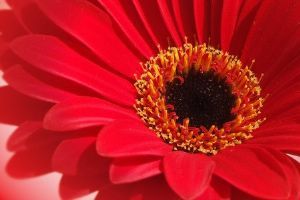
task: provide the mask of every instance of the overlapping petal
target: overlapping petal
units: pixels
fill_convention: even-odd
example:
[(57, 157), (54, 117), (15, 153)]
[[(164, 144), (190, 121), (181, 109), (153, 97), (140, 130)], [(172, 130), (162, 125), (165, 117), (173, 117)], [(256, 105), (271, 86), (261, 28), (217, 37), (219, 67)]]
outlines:
[(87, 195), (95, 191), (99, 190), (99, 188), (104, 187), (109, 184), (109, 180), (103, 177), (95, 178), (95, 176), (84, 176), (80, 175), (74, 176), (70, 176), (64, 175), (61, 179), (59, 187), (60, 196), (64, 199), (73, 199), (81, 197), (85, 195)]
[(72, 98), (57, 104), (46, 113), (44, 120), (44, 127), (50, 130), (59, 131), (64, 131), (73, 130), (95, 126), (105, 125), (118, 119), (137, 119), (137, 117), (131, 109), (127, 109), (114, 104), (108, 101), (102, 100), (98, 98), (92, 97), (79, 97), (75, 98)]
[[(172, 147), (169, 145), (162, 143), (160, 138), (159, 138), (140, 121), (136, 120), (118, 120), (105, 127), (101, 130), (97, 139), (97, 150), (100, 155), (112, 157), (117, 157), (145, 155), (162, 156), (171, 151)], [(105, 141), (114, 141), (109, 143)]]
[(160, 157), (152, 157), (146, 156), (144, 157), (135, 157), (122, 159), (115, 159), (115, 161), (111, 164), (110, 171), (110, 180), (114, 183), (118, 184), (123, 183), (128, 183), (137, 181), (157, 175), (161, 173), (162, 173), (161, 167), (161, 163), (162, 161)]
[[(139, 32), (140, 30), (137, 29), (129, 18), (122, 5), (122, 3), (123, 2), (119, 1), (99, 0), (99, 1), (107, 11), (107, 12), (111, 14), (111, 15), (130, 40), (133, 45), (147, 58), (148, 58), (153, 55), (153, 51), (149, 46), (142, 36)], [(129, 3), (130, 5), (130, 2), (126, 2)]]
[(81, 138), (78, 138), (66, 140), (59, 144), (54, 153), (52, 159), (52, 166), (53, 170), (58, 171), (62, 173), (67, 175), (74, 176), (78, 173), (77, 167), (80, 159), (85, 152), (91, 145), (95, 143), (96, 138), (94, 137), (85, 137)]
[(22, 123), (11, 135), (7, 143), (7, 148), (11, 151), (17, 151), (23, 149), (23, 150), (27, 148), (24, 145), (25, 142), (28, 138), (29, 137), (37, 131), (42, 128), (42, 123), (39, 121), (28, 121), (23, 123)]
[(37, 121), (42, 119), (45, 113), (50, 107), (50, 106), (52, 106), (47, 103), (31, 98), (25, 95), (23, 95), (9, 87), (10, 86), (3, 86), (5, 87), (0, 87), (0, 97), (1, 101), (0, 108), (0, 119), (2, 123), (15, 124), (20, 124), (24, 122), (25, 121)]
[[(81, 0), (71, 1), (73, 0), (57, 0), (53, 1), (36, 1), (41, 9), (46, 13), (48, 17), (54, 21), (59, 26), (67, 32), (72, 35), (83, 43), (88, 47), (110, 67), (114, 69), (120, 73), (132, 78), (132, 75), (140, 71), (139, 64), (139, 59), (120, 39), (115, 31), (107, 14), (102, 10), (96, 7), (87, 1)], [(71, 14), (76, 12), (76, 15)]]
[[(51, 36), (41, 35), (31, 35), (27, 36), (21, 37), (13, 41), (11, 45), (12, 50), (19, 56), (29, 63), (42, 70), (60, 77), (73, 81), (93, 90), (110, 99), (116, 101), (123, 103), (130, 106), (134, 101), (134, 91), (132, 86), (129, 82), (105, 69), (98, 66), (80, 55), (57, 38)], [(122, 91), (122, 97), (120, 100), (119, 96)], [(111, 84), (112, 81), (115, 84)]]
[(168, 154), (164, 157), (164, 173), (167, 181), (171, 188), (182, 198), (186, 200), (190, 200), (195, 199), (201, 195), (208, 187), (214, 170), (215, 165), (214, 161), (204, 155), (196, 154), (194, 155), (179, 151), (177, 152), (172, 152)]
[[(233, 185), (243, 191), (259, 198), (274, 199), (287, 199), (289, 196), (291, 191), (287, 183), (288, 181), (283, 169), (280, 166), (278, 162), (274, 159), (272, 154), (265, 150), (260, 148), (251, 148), (235, 147), (221, 152), (212, 159), (215, 160), (216, 164), (215, 174)], [(264, 174), (260, 176), (257, 174)]]
[(75, 95), (66, 91), (54, 87), (45, 83), (33, 76), (28, 72), (21, 66), (14, 66), (5, 71), (4, 79), (5, 79), (8, 84), (16, 90), (24, 94), (43, 101), (47, 101), (53, 103), (57, 103), (66, 99), (74, 97)]
[(195, 200), (206, 200), (210, 199), (215, 200), (213, 199), (224, 200), (230, 200), (232, 195), (230, 194), (232, 193), (231, 190), (232, 190), (231, 185), (219, 178), (213, 175), (210, 185), (202, 195), (198, 198)]

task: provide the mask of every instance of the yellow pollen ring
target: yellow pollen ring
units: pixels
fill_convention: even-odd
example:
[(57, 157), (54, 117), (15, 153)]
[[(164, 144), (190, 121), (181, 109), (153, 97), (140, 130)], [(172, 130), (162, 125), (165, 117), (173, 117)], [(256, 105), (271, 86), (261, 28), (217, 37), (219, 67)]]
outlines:
[[(258, 116), (261, 112), (262, 107), (265, 99), (260, 96), (261, 90), (259, 83), (262, 76), (258, 79), (251, 70), (252, 63), (250, 67), (242, 65), (241, 61), (225, 52), (215, 49), (205, 44), (192, 46), (194, 45), (186, 42), (182, 47), (170, 47), (166, 50), (160, 50), (157, 56), (142, 64), (143, 72), (138, 78), (136, 75), (136, 82), (134, 85), (137, 91), (137, 98), (134, 107), (137, 113), (149, 128), (155, 132), (158, 137), (173, 146), (174, 150), (181, 150), (193, 153), (203, 153), (209, 155), (214, 155), (222, 149), (240, 144), (253, 137), (251, 133), (258, 128), (265, 118), (259, 120)], [(232, 87), (232, 92), (237, 98), (234, 106), (231, 111), (236, 117), (231, 121), (225, 123), (221, 129), (214, 125), (206, 129), (204, 126), (196, 127), (190, 127), (190, 118), (185, 118), (182, 123), (177, 122), (178, 117), (174, 110), (174, 106), (170, 105), (166, 105), (166, 84), (177, 78), (183, 82), (184, 79), (192, 68), (203, 73), (212, 70), (225, 80)]]

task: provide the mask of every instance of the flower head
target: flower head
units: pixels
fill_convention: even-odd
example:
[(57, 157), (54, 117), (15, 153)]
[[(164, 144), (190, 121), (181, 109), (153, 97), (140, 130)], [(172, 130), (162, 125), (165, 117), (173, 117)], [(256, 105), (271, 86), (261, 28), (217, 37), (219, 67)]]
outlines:
[(12, 10), (0, 11), (0, 65), (8, 85), (0, 89), (1, 102), (0, 121), (19, 126), (8, 141), (8, 148), (15, 153), (8, 165), (9, 174), (18, 177), (31, 177), (58, 170), (63, 176), (59, 185), (62, 198), (73, 198), (95, 191), (99, 191), (98, 199), (181, 199), (188, 200), (211, 199), (299, 199), (300, 164), (284, 153), (300, 155), (299, 114), (299, 16), (300, 1), (200, 1), (160, 0), (156, 1), (90, 0), (8, 0)]
[(135, 85), (137, 89), (138, 97), (135, 107), (142, 120), (160, 137), (166, 142), (172, 144), (175, 150), (179, 149), (190, 152), (201, 152), (207, 154), (215, 154), (219, 151), (227, 147), (242, 143), (242, 141), (252, 138), (251, 132), (260, 126), (262, 119), (257, 119), (264, 99), (260, 97), (261, 90), (258, 80), (252, 71), (247, 67), (243, 67), (240, 61), (233, 57), (205, 45), (198, 45), (194, 47), (189, 43), (185, 43), (183, 48), (171, 48), (167, 51), (162, 51), (143, 66), (144, 72), (137, 81)]

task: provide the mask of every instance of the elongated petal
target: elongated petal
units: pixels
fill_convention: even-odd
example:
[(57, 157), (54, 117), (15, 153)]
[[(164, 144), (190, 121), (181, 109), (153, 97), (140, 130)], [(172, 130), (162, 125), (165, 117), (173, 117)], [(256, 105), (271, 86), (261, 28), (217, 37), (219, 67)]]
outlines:
[(27, 121), (23, 123), (11, 134), (11, 135), (7, 143), (7, 148), (11, 151), (16, 151), (20, 150), (24, 148), (24, 143), (26, 139), (37, 131), (41, 128), (42, 128), (42, 122), (38, 121)]
[(161, 166), (161, 158), (141, 157), (133, 157), (131, 158), (123, 158), (125, 159), (120, 158), (115, 160), (112, 164), (110, 170), (110, 178), (112, 182), (116, 184), (121, 183), (128, 183), (137, 181), (157, 175), (161, 173), (160, 164)]
[(260, 6), (261, 0), (245, 0), (247, 1), (243, 1), (243, 5), (240, 11), (236, 26), (236, 28), (232, 37), (231, 43), (230, 46), (230, 51), (233, 55), (240, 56), (242, 53), (249, 32), (254, 24), (255, 17)]
[(180, 39), (179, 34), (178, 34), (174, 23), (172, 18), (171, 13), (169, 9), (168, 1), (157, 1), (159, 8), (161, 14), (167, 28), (175, 43), (178, 46), (182, 44), (182, 40)]
[[(121, 73), (131, 78), (132, 78), (134, 73), (138, 73), (140, 69), (139, 60), (119, 38), (112, 25), (107, 15), (103, 10), (99, 9), (86, 1), (80, 0), (75, 1), (71, 0), (57, 0), (53, 1), (36, 1), (40, 7), (47, 15), (51, 19), (64, 30), (71, 34), (83, 43), (98, 55), (109, 66)], [(76, 13), (76, 15), (71, 14), (69, 13)]]
[(209, 0), (210, 10), (210, 14), (208, 14), (206, 15), (209, 20), (209, 24), (207, 25), (210, 29), (209, 37), (207, 42), (214, 46), (216, 46), (220, 45), (221, 31), (221, 22), (222, 6), (223, 2), (221, 1), (215, 0), (211, 0), (210, 2)]
[[(127, 81), (91, 62), (77, 53), (55, 37), (43, 35), (31, 35), (19, 38), (13, 41), (11, 47), (14, 52), (23, 59), (36, 67), (49, 73), (62, 77), (80, 84), (97, 92), (105, 97), (127, 105), (132, 105), (134, 102), (134, 89), (130, 82)], [(123, 98), (119, 98), (121, 94)]]
[(146, 200), (163, 199), (161, 198), (168, 200), (181, 200), (169, 187), (163, 177), (164, 176), (155, 176), (155, 177), (143, 180), (135, 183), (118, 185), (119, 184), (113, 185), (109, 186), (111, 187), (106, 187), (100, 190), (99, 194), (97, 195), (96, 200), (120, 200), (127, 199)]
[(78, 164), (80, 159), (85, 152), (91, 145), (95, 143), (95, 137), (86, 137), (82, 138), (78, 138), (66, 140), (59, 144), (52, 158), (52, 168), (55, 170), (67, 175), (76, 175), (78, 171)]
[(284, 173), (278, 162), (273, 157), (270, 153), (265, 150), (258, 148), (233, 147), (233, 148), (224, 150), (220, 152), (212, 158), (216, 161), (216, 167), (215, 174), (230, 183), (234, 186), (243, 191), (259, 198), (272, 199), (285, 199), (289, 196), (290, 188), (288, 187), (286, 178)]
[(297, 168), (297, 164), (296, 166), (289, 157), (283, 153), (276, 150), (270, 148), (268, 150), (278, 162), (280, 162), (281, 165), (284, 170), (285, 173), (288, 180), (288, 183), (291, 189), (291, 194), (290, 192), (289, 200), (298, 199), (300, 198), (300, 172)]
[[(118, 24), (123, 31), (138, 50), (147, 58), (148, 58), (154, 54), (152, 49), (151, 49), (135, 27), (133, 23), (129, 18), (127, 14), (124, 9), (123, 9), (120, 1), (100, 0), (98, 0), (107, 11), (114, 19)], [(125, 3), (130, 4), (130, 1)]]
[[(257, 130), (253, 132), (254, 138), (254, 140), (266, 137), (286, 136), (289, 136), (300, 137), (299, 131), (300, 127), (300, 125), (297, 123), (289, 122), (285, 122), (281, 123), (280, 121), (275, 120), (271, 121), (272, 120), (268, 121), (261, 127)], [(250, 139), (249, 142), (251, 141)]]
[(173, 0), (172, 3), (173, 13), (174, 15), (174, 19), (176, 23), (177, 27), (183, 41), (187, 36), (190, 40), (196, 36), (196, 30), (195, 25), (193, 1), (187, 1), (177, 0)]
[(223, 50), (227, 51), (229, 48), (233, 33), (234, 33), (235, 27), (237, 22), (238, 16), (242, 2), (241, 0), (226, 0), (224, 1), (223, 2), (222, 12), (221, 21), (221, 45)]
[(25, 21), (26, 21), (23, 17), (27, 15), (24, 15), (24, 13), (25, 8), (27, 8), (31, 5), (33, 1), (31, 0), (6, 0), (6, 1), (11, 8), (14, 13), (14, 14), (19, 22), (26, 31), (26, 32), (30, 33), (31, 31), (28, 25)]
[(140, 18), (143, 23), (145, 28), (156, 46), (157, 45), (159, 44), (162, 48), (166, 48), (172, 44), (173, 46), (173, 42), (169, 40), (174, 38), (170, 38), (170, 33), (164, 22), (164, 20), (160, 12), (160, 9), (158, 5), (158, 1), (150, 1), (133, 0), (133, 3)]
[[(291, 4), (284, 2), (262, 1), (260, 8), (255, 18), (255, 23), (252, 27), (248, 35), (246, 43), (243, 52), (242, 60), (248, 62), (255, 57), (256, 62), (253, 69), (255, 69), (256, 73), (265, 73), (264, 80), (272, 79), (274, 74), (278, 73), (277, 70), (279, 70), (293, 57), (298, 55), (295, 51), (296, 46), (299, 46), (299, 34), (300, 34), (297, 23), (300, 19), (300, 15), (297, 11), (300, 7), (300, 2), (296, 1)], [(275, 29), (278, 34), (273, 34)], [(265, 66), (272, 66), (271, 68)]]
[(73, 199), (87, 195), (99, 189), (100, 188), (105, 186), (109, 184), (109, 180), (107, 179), (106, 181), (105, 177), (85, 176), (79, 175), (75, 176), (71, 176), (63, 175), (60, 181), (59, 190), (60, 196), (64, 199)]
[(262, 1), (263, 0), (247, 0), (243, 2), (243, 6), (242, 6), (238, 20), (237, 25), (239, 25), (245, 21), (249, 15), (255, 8), (255, 7), (259, 7), (259, 6)]
[(248, 143), (251, 144), (259, 144), (279, 150), (284, 151), (290, 153), (295, 153), (300, 154), (300, 136), (287, 136), (281, 135), (283, 136), (275, 136), (265, 137), (255, 138), (249, 141)]
[(55, 145), (51, 146), (48, 145), (43, 147), (26, 149), (27, 150), (16, 152), (18, 153), (14, 154), (7, 164), (6, 169), (9, 175), (16, 178), (25, 178), (34, 177), (51, 172), (51, 164), (50, 159), (54, 151), (55, 147)]
[(44, 119), (44, 127), (49, 130), (60, 131), (74, 130), (94, 126), (98, 126), (107, 124), (117, 119), (136, 119), (138, 118), (134, 111), (129, 109), (123, 108), (104, 100), (92, 97), (77, 97), (65, 101), (55, 105), (54, 107), (49, 110)]
[(194, 0), (194, 11), (195, 25), (199, 42), (204, 42), (206, 34), (205, 35), (205, 31), (207, 31), (206, 27), (204, 27), (205, 25), (205, 1), (203, 0)]
[(57, 88), (56, 88), (41, 81), (36, 78), (29, 73), (20, 66), (14, 66), (5, 71), (4, 78), (9, 85), (18, 91), (26, 95), (45, 101), (56, 103), (69, 98), (74, 97), (75, 97), (75, 95)]
[[(268, 92), (272, 92), (272, 94), (276, 94), (278, 95), (273, 95), (270, 97), (278, 98), (279, 95), (282, 96), (286, 90), (285, 89), (294, 85), (298, 83), (299, 83), (300, 70), (298, 67), (300, 64), (300, 57), (298, 54), (297, 57), (290, 60), (289, 62), (285, 63), (285, 67), (278, 70), (275, 70), (275, 73), (272, 72), (272, 78), (267, 79), (269, 80), (264, 81), (265, 84), (263, 86), (267, 93)], [(277, 81), (275, 80), (280, 80), (281, 81)]]
[[(96, 197), (95, 200), (110, 200), (114, 199), (118, 200), (125, 199), (129, 199), (135, 196), (136, 195), (133, 190), (133, 186), (131, 185), (124, 185), (120, 186), (116, 185), (117, 186), (104, 187), (101, 191), (101, 193), (99, 192)], [(137, 191), (136, 192), (137, 194)]]
[(198, 197), (206, 190), (209, 185), (214, 168), (215, 164), (211, 159), (203, 155), (197, 154), (191, 154), (180, 151), (176, 152), (172, 152), (166, 155), (164, 159), (163, 166), (165, 176), (167, 181), (172, 189), (182, 198), (186, 200), (190, 200), (194, 199)]
[(129, 156), (146, 155), (153, 155), (162, 156), (171, 151), (172, 149), (171, 145), (165, 144), (161, 139), (156, 136), (155, 132), (150, 130), (139, 120), (118, 120), (107, 126), (102, 129), (99, 134), (97, 141), (97, 149), (99, 154), (104, 156), (117, 157)]
[(230, 200), (231, 198), (231, 185), (223, 180), (215, 176), (213, 176), (209, 187), (206, 190), (199, 198), (196, 198), (196, 200), (212, 200), (216, 199), (221, 200)]
[(25, 33), (25, 31), (19, 23), (14, 14), (13, 11), (9, 10), (0, 10), (0, 29), (2, 34), (1, 34), (0, 38), (7, 42), (11, 41), (14, 38)]
[(1, 101), (0, 106), (0, 120), (2, 123), (17, 124), (23, 123), (25, 121), (31, 120), (36, 121), (41, 120), (44, 115), (44, 113), (48, 110), (51, 105), (52, 104), (45, 103), (31, 98), (21, 94), (12, 89), (11, 87), (6, 86), (4, 87), (0, 87), (0, 97)]

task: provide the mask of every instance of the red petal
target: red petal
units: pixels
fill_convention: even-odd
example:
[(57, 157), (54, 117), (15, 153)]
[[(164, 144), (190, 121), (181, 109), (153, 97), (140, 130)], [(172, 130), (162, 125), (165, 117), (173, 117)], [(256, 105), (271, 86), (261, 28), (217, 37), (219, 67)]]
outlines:
[[(277, 117), (278, 116), (277, 120), (279, 121), (282, 120), (282, 116), (281, 118), (280, 115), (285, 115), (287, 110), (290, 109), (292, 109), (299, 105), (300, 93), (299, 93), (296, 91), (285, 94), (279, 95), (279, 97), (277, 98), (273, 98), (271, 95), (271, 97), (268, 101), (271, 99), (271, 102), (278, 100), (280, 97), (280, 101), (278, 101), (277, 105), (275, 105), (271, 103), (266, 102), (265, 108), (264, 109), (264, 113), (266, 113), (268, 118), (272, 119)], [(285, 89), (288, 90), (288, 88)]]
[[(280, 69), (281, 70), (275, 70), (276, 74), (272, 72), (272, 78), (276, 79), (275, 80), (271, 79), (270, 79), (264, 83), (263, 87), (266, 93), (267, 92), (272, 92), (272, 96), (269, 97), (274, 97), (274, 93), (276, 94), (275, 97), (285, 95), (289, 93), (289, 91), (286, 91), (286, 89), (299, 83), (300, 70), (298, 66), (300, 65), (300, 58), (298, 55), (297, 58), (295, 58), (286, 63), (285, 62), (285, 67)], [(274, 81), (276, 80), (280, 80), (281, 81)]]
[(300, 136), (299, 132), (300, 126), (298, 123), (289, 123), (285, 122), (281, 123), (280, 121), (276, 121), (276, 120), (273, 121), (269, 120), (271, 121), (266, 121), (266, 123), (261, 127), (255, 131), (253, 132), (254, 138), (254, 139), (258, 139), (262, 137), (267, 137), (286, 136), (296, 136), (294, 137)]
[(207, 17), (210, 20), (209, 23), (208, 27), (210, 27), (210, 33), (209, 37), (208, 42), (209, 43), (214, 46), (218, 46), (220, 45), (221, 27), (221, 20), (222, 6), (223, 2), (218, 0), (212, 0), (208, 1), (210, 5), (210, 14), (209, 18)]
[(242, 147), (236, 147), (224, 150), (220, 152), (212, 158), (217, 162), (215, 173), (217, 175), (239, 189), (254, 196), (265, 199), (285, 199), (289, 196), (290, 188), (288, 187), (286, 178), (284, 173), (278, 162), (273, 157), (270, 153), (262, 149), (258, 148), (245, 148), (246, 146)]
[(147, 181), (144, 185), (143, 182), (138, 182), (138, 191), (143, 191), (143, 200), (147, 200), (162, 199), (162, 197), (166, 200), (181, 200), (178, 195), (175, 194), (169, 186), (164, 177), (162, 176), (156, 176)]
[(294, 123), (298, 123), (299, 125), (300, 119), (300, 103), (299, 106), (290, 108), (284, 113), (282, 113), (275, 118), (275, 119), (279, 120), (284, 123), (288, 123), (289, 122)]
[(157, 1), (160, 11), (162, 17), (168, 30), (174, 41), (176, 46), (180, 46), (182, 43), (182, 42), (177, 32), (175, 24), (173, 23), (173, 19), (171, 13), (169, 9), (168, 1)]
[[(243, 52), (242, 60), (247, 62), (254, 58), (257, 59), (253, 69), (258, 73), (265, 73), (264, 81), (266, 81), (274, 79), (273, 75), (279, 70), (285, 66), (287, 62), (298, 55), (295, 51), (299, 45), (299, 35), (298, 22), (300, 18), (300, 15), (298, 11), (300, 7), (300, 2), (296, 1), (292, 3), (268, 1), (262, 1), (261, 5), (256, 17), (255, 22), (248, 36)], [(270, 69), (266, 65), (273, 65)], [(276, 30), (276, 34), (272, 34), (275, 32)]]
[(160, 44), (162, 48), (166, 48), (171, 45), (172, 41), (171, 42), (170, 40), (168, 44), (168, 39), (171, 39), (170, 34), (166, 26), (165, 25), (164, 20), (160, 12), (159, 7), (157, 1), (155, 2), (147, 0), (142, 0), (144, 1), (138, 0), (133, 0), (133, 3), (138, 13), (143, 24), (154, 43), (156, 45)]
[(207, 31), (204, 26), (205, 19), (205, 1), (203, 0), (194, 0), (194, 10), (195, 26), (197, 31), (198, 41), (200, 42), (204, 42), (205, 38), (205, 31)]
[(7, 167), (7, 171), (12, 177), (19, 178), (26, 178), (38, 176), (47, 173), (51, 172), (51, 164), (50, 159), (54, 151), (55, 147), (55, 145), (50, 146), (48, 145), (41, 147), (37, 148), (33, 148), (22, 151), (17, 152), (9, 161), (6, 167)]
[[(174, 19), (178, 28), (178, 31), (180, 34), (183, 41), (185, 37), (187, 37), (191, 40), (195, 37), (196, 31), (193, 8), (194, 9), (193, 5), (193, 1), (187, 1), (177, 0), (173, 0), (172, 3), (173, 9)], [(200, 13), (196, 14), (199, 15)], [(200, 41), (199, 38), (198, 41)]]
[(260, 144), (269, 147), (279, 150), (284, 151), (289, 153), (293, 153), (300, 154), (300, 135), (296, 136), (287, 136), (281, 135), (283, 136), (274, 136), (266, 137), (254, 138), (248, 142), (246, 143), (253, 144)]
[(101, 189), (96, 199), (99, 200), (125, 200), (123, 199), (130, 200), (153, 200), (157, 199), (176, 200), (180, 200), (180, 198), (174, 194), (174, 192), (170, 189), (162, 176), (157, 176), (150, 179), (146, 179), (138, 182), (129, 184), (113, 185), (110, 187), (108, 187)]
[[(100, 58), (117, 71), (131, 78), (132, 78), (134, 73), (138, 73), (140, 71), (139, 60), (126, 46), (118, 36), (114, 30), (106, 13), (86, 1), (80, 0), (75, 1), (71, 0), (58, 0), (54, 1), (36, 1), (40, 7), (47, 15), (51, 19), (58, 25), (67, 32), (71, 34), (96, 53)], [(76, 15), (70, 15), (70, 13), (76, 13)]]
[(16, 16), (16, 17), (18, 20), (22, 25), (27, 32), (30, 32), (30, 29), (28, 28), (26, 22), (25, 24), (23, 20), (24, 14), (24, 10), (27, 10), (24, 8), (28, 8), (32, 3), (32, 0), (6, 0), (6, 1), (8, 4), (12, 9), (12, 10)]
[(289, 185), (291, 189), (291, 193), (289, 199), (289, 200), (300, 199), (300, 172), (290, 158), (286, 155), (278, 151), (272, 149), (268, 149), (268, 150), (281, 165), (284, 170), (285, 173), (289, 183)]
[[(133, 200), (141, 200), (137, 198), (133, 198), (137, 196), (140, 197), (140, 195), (138, 194), (131, 194), (133, 193), (132, 191), (133, 189), (131, 185), (124, 185), (120, 186), (116, 185), (118, 186), (103, 187), (105, 188), (101, 189), (101, 193), (100, 190), (98, 194), (95, 199), (96, 200), (120, 200), (124, 199)], [(132, 198), (130, 197), (135, 196)]]
[(14, 66), (5, 71), (4, 78), (9, 85), (18, 91), (26, 95), (45, 101), (54, 102), (56, 103), (71, 97), (72, 97), (76, 96), (70, 93), (59, 89), (45, 83), (39, 80), (26, 71), (23, 67), (19, 66)]
[(227, 0), (223, 1), (222, 15), (221, 18), (221, 44), (222, 50), (227, 51), (228, 51), (232, 37), (232, 36), (234, 32), (240, 9), (242, 2), (241, 0)]
[(124, 183), (128, 183), (137, 181), (157, 175), (161, 173), (160, 164), (161, 166), (161, 158), (141, 157), (129, 157), (131, 158), (117, 159), (112, 163), (110, 170), (110, 177), (111, 181), (115, 184)]
[(156, 136), (155, 132), (150, 130), (139, 120), (118, 120), (103, 128), (100, 132), (97, 141), (97, 150), (100, 155), (114, 157), (132, 156), (143, 155), (155, 155), (162, 156), (171, 150), (172, 146), (164, 143), (161, 139)]
[(13, 12), (10, 10), (0, 10), (0, 26), (1, 36), (0, 36), (4, 41), (8, 42), (15, 38), (16, 37), (25, 33), (24, 29), (22, 28)]
[(262, 0), (248, 0), (243, 2), (243, 5), (239, 15), (238, 21), (231, 42), (230, 47), (230, 51), (232, 55), (240, 56), (241, 55), (249, 32), (251, 28), (254, 24), (255, 17), (260, 5), (261, 1)]
[(239, 25), (244, 22), (253, 10), (255, 10), (255, 7), (258, 7), (261, 2), (261, 0), (247, 0), (243, 2), (243, 6), (242, 6), (238, 20), (238, 25)]
[(42, 123), (38, 121), (29, 121), (22, 123), (11, 135), (7, 143), (7, 148), (11, 151), (16, 151), (20, 150), (24, 148), (24, 143), (29, 136), (30, 136), (37, 131), (42, 127)]
[[(260, 6), (255, 17), (255, 23), (252, 24), (249, 32), (247, 36), (246, 42), (243, 51), (242, 58), (246, 63), (250, 63), (252, 59), (256, 58), (256, 55), (254, 58), (254, 53), (258, 53), (262, 48), (258, 49), (253, 49), (254, 45), (262, 45), (259, 42), (262, 37), (260, 36), (266, 36), (263, 32), (266, 27), (270, 24), (274, 25), (278, 23), (270, 23), (269, 21), (270, 17), (275, 17), (277, 21), (277, 12), (276, 14), (272, 11), (275, 10), (277, 11), (277, 8), (279, 8), (279, 2), (276, 3), (272, 1), (262, 1)], [(271, 36), (273, 35), (269, 35), (269, 37)], [(283, 3), (285, 2), (280, 2)]]
[(59, 144), (52, 158), (52, 168), (55, 170), (68, 175), (76, 175), (78, 171), (78, 163), (80, 159), (87, 149), (95, 142), (95, 138), (93, 137), (83, 137), (79, 138), (78, 138), (66, 140)]
[(60, 103), (51, 108), (45, 116), (44, 121), (44, 127), (49, 130), (60, 131), (74, 130), (94, 126), (98, 126), (107, 124), (117, 119), (138, 119), (137, 115), (133, 110), (127, 109), (121, 107), (101, 99), (90, 97), (76, 97), (78, 98), (73, 98)]
[(230, 200), (231, 198), (231, 188), (230, 184), (227, 183), (221, 179), (217, 177), (213, 176), (212, 179), (210, 186), (207, 189), (201, 196), (195, 200)]
[[(70, 80), (89, 88), (110, 99), (116, 102), (132, 106), (134, 102), (134, 95), (135, 91), (131, 83), (91, 62), (71, 49), (55, 37), (43, 35), (29, 35), (31, 36), (26, 36), (16, 39), (11, 45), (12, 50), (23, 59), (42, 70), (47, 72)], [(123, 98), (119, 98), (121, 94)]]
[(102, 177), (88, 176), (69, 176), (63, 175), (63, 176), (60, 182), (59, 188), (60, 196), (64, 199), (73, 199), (87, 195), (99, 189), (101, 186), (109, 184), (108, 180), (104, 180), (104, 178)]
[[(135, 23), (135, 21), (130, 20), (125, 10), (123, 9), (120, 1), (100, 0), (98, 0), (106, 10), (114, 19), (118, 24), (125, 34), (130, 40), (133, 45), (147, 58), (151, 57), (154, 54), (152, 49), (151, 49), (135, 27), (134, 26), (133, 22)], [(130, 1), (125, 3), (130, 4)]]
[(211, 178), (215, 165), (215, 164), (209, 157), (199, 154), (191, 154), (184, 152), (180, 151), (176, 151), (170, 153), (165, 156), (163, 164), (164, 168), (164, 173), (167, 181), (171, 188), (182, 198), (186, 200), (190, 200), (194, 199), (198, 197), (206, 190), (210, 183)]
[(50, 105), (50, 104), (46, 103), (30, 98), (15, 91), (9, 87), (0, 87), (0, 97), (1, 101), (0, 106), (0, 121), (4, 123), (15, 124), (19, 124), (29, 120), (41, 120), (44, 115), (45, 112), (49, 109)]

